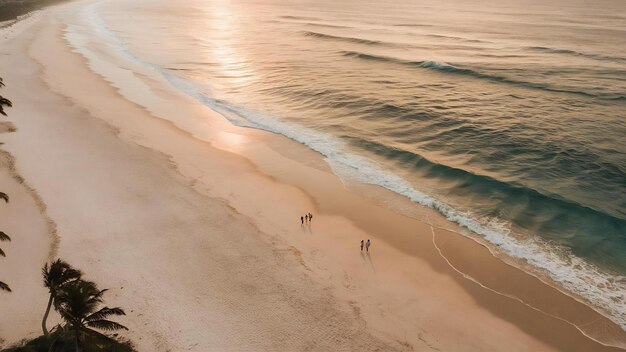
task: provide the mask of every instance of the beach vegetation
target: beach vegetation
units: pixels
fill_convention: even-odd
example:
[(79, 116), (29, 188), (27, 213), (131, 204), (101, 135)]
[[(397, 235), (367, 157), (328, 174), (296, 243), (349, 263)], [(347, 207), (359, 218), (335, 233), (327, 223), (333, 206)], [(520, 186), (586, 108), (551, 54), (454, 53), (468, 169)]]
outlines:
[[(59, 325), (52, 328), (49, 335), (43, 335), (31, 340), (22, 341), (18, 346), (14, 346), (3, 350), (0, 352), (75, 352), (75, 340), (73, 334), (65, 327)], [(134, 350), (131, 343), (127, 341), (120, 341), (116, 338), (112, 338), (102, 335), (100, 336), (93, 336), (83, 347), (83, 352), (133, 352)]]
[[(0, 232), (0, 242), (11, 241), (11, 238), (5, 232), (1, 231)], [(10, 286), (2, 281), (0, 281), (0, 291), (4, 291), (11, 292)], [(9, 199), (8, 195), (4, 192), (0, 192), (0, 198), (4, 200), (7, 204), (9, 200)], [(0, 256), (5, 257), (6, 257), (6, 255), (4, 251), (0, 247)]]
[[(12, 102), (0, 95), (0, 114), (7, 116), (4, 110), (4, 106), (12, 107)], [(0, 242), (11, 241), (11, 238), (4, 232), (0, 231)], [(0, 281), (0, 291), (4, 291), (11, 292), (10, 286), (2, 281)], [(5, 192), (0, 192), (0, 199), (3, 199), (7, 204), (9, 201), (9, 197)], [(6, 255), (4, 251), (0, 247), (0, 256), (5, 257)], [(0, 76), (0, 87), (5, 86), (2, 79)]]
[[(129, 330), (125, 326), (112, 320), (112, 317), (125, 315), (124, 309), (117, 307), (111, 308), (104, 305), (103, 297), (107, 290), (98, 288), (94, 282), (82, 280), (82, 272), (61, 259), (57, 259), (49, 264), (45, 264), (42, 270), (44, 286), (49, 289), (50, 295), (49, 302), (42, 323), (43, 335), (31, 340), (24, 340), (18, 345), (5, 349), (0, 352), (133, 352), (134, 348), (130, 342), (122, 339), (116, 334), (107, 334), (119, 330)], [(46, 328), (46, 322), (51, 306), (61, 315), (63, 323), (55, 326), (49, 332)]]
[(47, 262), (42, 269), (43, 280), (44, 286), (49, 290), (49, 298), (45, 313), (42, 322), (42, 330), (44, 335), (48, 335), (48, 331), (46, 325), (46, 323), (51, 307), (62, 288), (66, 285), (80, 279), (82, 275), (81, 271), (71, 267), (67, 262), (60, 259), (58, 259), (49, 264)]
[[(5, 232), (1, 231), (0, 232), (0, 241), (11, 241), (11, 239)], [(0, 248), (0, 256), (5, 257), (6, 257), (6, 255), (4, 251)]]
[(55, 308), (65, 322), (67, 327), (74, 333), (76, 352), (82, 352), (83, 341), (97, 339), (107, 337), (97, 330), (101, 330), (106, 332), (120, 330), (128, 330), (128, 328), (116, 322), (108, 319), (111, 317), (125, 315), (125, 312), (120, 308), (99, 307), (103, 302), (103, 296), (107, 289), (102, 290), (98, 289), (95, 283), (88, 281), (80, 280), (76, 280), (63, 286), (56, 296), (54, 302)]
[[(11, 241), (11, 238), (5, 232), (1, 231), (0, 232), (0, 242)], [(11, 292), (10, 286), (2, 281), (0, 281), (0, 291), (4, 291)], [(8, 197), (5, 193), (1, 192), (0, 193), (0, 198), (4, 199), (7, 203), (8, 201)], [(6, 255), (4, 251), (0, 247), (0, 256), (5, 257), (6, 257)]]
[[(1, 95), (0, 96), (0, 114), (4, 115), (5, 116), (7, 115), (4, 109), (6, 107), (10, 107), (12, 106), (12, 102), (9, 99), (5, 98)], [(4, 86), (4, 84), (2, 79), (0, 76), (0, 87)]]

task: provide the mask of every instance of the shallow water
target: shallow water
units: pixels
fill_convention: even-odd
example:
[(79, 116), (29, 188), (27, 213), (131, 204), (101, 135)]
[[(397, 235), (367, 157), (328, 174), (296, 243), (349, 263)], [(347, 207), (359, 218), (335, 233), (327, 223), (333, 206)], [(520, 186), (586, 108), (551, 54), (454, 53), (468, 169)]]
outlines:
[(174, 86), (218, 110), (235, 123), (281, 133), (324, 154), (337, 173), (345, 179), (377, 184), (442, 212), (446, 217), (478, 233), (503, 252), (524, 259), (608, 312), (626, 328), (626, 110), (626, 8), (622, 1), (576, 2), (493, 1), (480, 6), (461, 0), (446, 3), (363, 1), (210, 1), (193, 0), (144, 2), (134, 0), (94, 7), (93, 23), (114, 38), (125, 52), (136, 60), (159, 70)]

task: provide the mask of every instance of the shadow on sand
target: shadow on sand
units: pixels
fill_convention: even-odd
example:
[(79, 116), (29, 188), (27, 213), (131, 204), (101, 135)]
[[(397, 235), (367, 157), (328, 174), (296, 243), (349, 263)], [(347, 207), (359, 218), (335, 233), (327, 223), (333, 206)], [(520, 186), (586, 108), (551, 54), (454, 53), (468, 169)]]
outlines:
[(308, 223), (301, 224), (301, 228), (303, 233), (306, 234), (312, 234), (312, 227), (310, 222), (306, 222)]
[(365, 252), (361, 251), (361, 256), (364, 261), (364, 262), (368, 263), (374, 273), (376, 272), (375, 267), (372, 260), (371, 256), (369, 252)]

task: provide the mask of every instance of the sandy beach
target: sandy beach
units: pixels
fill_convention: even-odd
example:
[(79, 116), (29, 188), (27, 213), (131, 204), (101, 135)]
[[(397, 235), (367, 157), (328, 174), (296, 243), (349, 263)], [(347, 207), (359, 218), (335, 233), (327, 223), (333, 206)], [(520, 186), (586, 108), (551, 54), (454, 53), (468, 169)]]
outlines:
[[(123, 333), (142, 351), (613, 351), (626, 350), (626, 332), (618, 325), (576, 297), (516, 267), (514, 260), (495, 255), (485, 246), (461, 234), (465, 231), (436, 213), (379, 187), (361, 184), (345, 184), (316, 152), (287, 138), (258, 130), (234, 126), (219, 114), (171, 87), (163, 78), (110, 50), (105, 40), (83, 22), (91, 1), (80, 1), (48, 8), (5, 30), (0, 34), (0, 74), (6, 84), (1, 93), (14, 101), (8, 119), (16, 128), (2, 128), (0, 165), (1, 190), (11, 195), (11, 202), (0, 206), (2, 230), (11, 234), (13, 241), (2, 246), (8, 256), (0, 261), (0, 278), (11, 285), (13, 292), (0, 294), (0, 348), (40, 334), (41, 320), (48, 296), (41, 283), (41, 266), (59, 256), (85, 272), (87, 277), (107, 289), (106, 303), (124, 308), (128, 315), (119, 320), (131, 330)], [(360, 252), (359, 241), (372, 240), (370, 253)], [(301, 225), (299, 217), (310, 211), (314, 216), (310, 224)], [(53, 312), (49, 327), (60, 320)], [(396, 210), (411, 209), (412, 218)]]

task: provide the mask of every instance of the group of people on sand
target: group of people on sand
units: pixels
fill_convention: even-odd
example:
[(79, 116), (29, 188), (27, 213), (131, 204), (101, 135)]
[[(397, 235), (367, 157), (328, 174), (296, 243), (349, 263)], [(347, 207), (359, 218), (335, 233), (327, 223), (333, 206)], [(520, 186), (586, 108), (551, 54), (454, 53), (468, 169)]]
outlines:
[(306, 214), (305, 215), (300, 217), (302, 226), (305, 222), (310, 223), (311, 221), (313, 216), (310, 212)]
[(367, 252), (369, 252), (369, 250), (371, 243), (369, 239), (365, 243), (363, 239), (362, 241), (361, 239), (360, 246), (362, 252), (365, 246), (366, 253)]
[[(301, 223), (303, 225), (306, 223), (310, 224), (312, 220), (313, 215), (309, 212), (308, 213), (300, 217)], [(365, 251), (369, 253), (369, 250), (371, 243), (369, 238), (366, 242), (363, 240), (360, 241), (360, 245), (361, 251), (363, 251), (365, 247)]]

